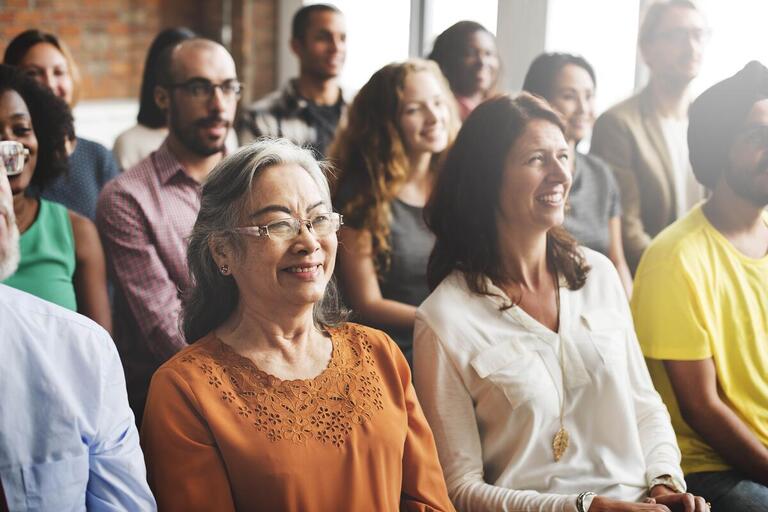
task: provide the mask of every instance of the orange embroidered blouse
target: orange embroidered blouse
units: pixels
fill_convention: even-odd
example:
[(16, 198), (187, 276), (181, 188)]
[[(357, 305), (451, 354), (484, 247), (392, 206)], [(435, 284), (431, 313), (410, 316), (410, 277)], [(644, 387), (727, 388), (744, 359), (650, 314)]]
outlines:
[(157, 371), (152, 380), (141, 433), (149, 480), (161, 511), (261, 511), (310, 512), (370, 510), (374, 511), (453, 511), (438, 460), (433, 437), (414, 392), (407, 363), (396, 345), (382, 332), (351, 323), (330, 330), (333, 349), (329, 366), (315, 379), (284, 381), (265, 373), (211, 334), (178, 353)]

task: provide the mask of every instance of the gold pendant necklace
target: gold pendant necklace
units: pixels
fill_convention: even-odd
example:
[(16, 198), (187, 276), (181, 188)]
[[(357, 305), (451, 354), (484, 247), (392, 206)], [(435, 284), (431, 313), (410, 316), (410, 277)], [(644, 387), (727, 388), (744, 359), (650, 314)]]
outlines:
[[(555, 463), (559, 461), (566, 451), (569, 445), (570, 436), (564, 425), (564, 413), (566, 386), (565, 379), (564, 343), (561, 336), (559, 336), (560, 340), (559, 353), (559, 359), (561, 374), (562, 393), (560, 403), (560, 414), (559, 421), (560, 427), (553, 439), (552, 444)], [(559, 276), (556, 269), (554, 275), (557, 312), (558, 330), (558, 334), (560, 334), (561, 327), (559, 322), (561, 305), (560, 306)]]

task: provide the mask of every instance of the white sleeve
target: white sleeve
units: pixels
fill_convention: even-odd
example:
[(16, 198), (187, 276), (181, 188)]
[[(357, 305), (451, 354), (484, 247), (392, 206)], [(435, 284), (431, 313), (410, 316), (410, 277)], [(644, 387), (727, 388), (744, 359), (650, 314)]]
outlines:
[(443, 347), (440, 340), (419, 310), (416, 318), (414, 338), (414, 382), (418, 397), (434, 435), (450, 498), (457, 509), (463, 512), (509, 512), (522, 510), (540, 512), (576, 512), (576, 495), (543, 494), (533, 491), (514, 490), (489, 484), (484, 481), (482, 449), (472, 398), (457, 369)]

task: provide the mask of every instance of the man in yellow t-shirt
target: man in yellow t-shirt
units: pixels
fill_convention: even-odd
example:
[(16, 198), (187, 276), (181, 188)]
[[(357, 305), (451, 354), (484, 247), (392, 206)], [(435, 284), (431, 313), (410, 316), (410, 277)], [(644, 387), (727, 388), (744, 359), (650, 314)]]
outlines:
[(698, 180), (713, 192), (710, 198), (659, 234), (643, 256), (636, 275), (632, 306), (637, 333), (655, 384), (669, 408), (680, 445), (689, 492), (705, 497), (715, 510), (734, 512), (768, 511), (768, 215), (764, 212), (768, 202), (768, 69), (754, 61), (737, 74), (705, 91), (691, 106), (688, 138), (691, 163)]

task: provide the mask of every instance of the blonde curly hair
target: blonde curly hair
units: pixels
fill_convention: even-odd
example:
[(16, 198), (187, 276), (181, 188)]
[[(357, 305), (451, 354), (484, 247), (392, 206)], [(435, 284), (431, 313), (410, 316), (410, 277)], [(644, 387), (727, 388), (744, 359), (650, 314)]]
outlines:
[[(421, 59), (413, 59), (400, 63), (392, 63), (378, 70), (360, 90), (350, 106), (345, 123), (340, 127), (328, 152), (328, 157), (338, 172), (337, 176), (331, 178), (334, 203), (344, 216), (346, 225), (369, 232), (375, 264), (379, 276), (389, 267), (390, 204), (407, 181), (409, 174), (409, 163), (399, 126), (399, 118), (401, 111), (401, 99), (407, 77), (414, 73), (425, 72), (432, 74), (437, 80), (443, 92), (450, 111), (448, 124), (449, 146), (456, 137), (460, 124), (456, 103), (448, 83), (435, 62)], [(432, 172), (436, 172), (446, 150), (432, 155), (431, 164)]]

